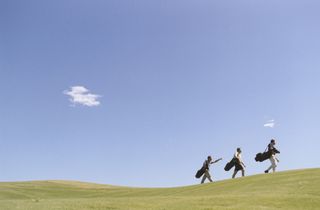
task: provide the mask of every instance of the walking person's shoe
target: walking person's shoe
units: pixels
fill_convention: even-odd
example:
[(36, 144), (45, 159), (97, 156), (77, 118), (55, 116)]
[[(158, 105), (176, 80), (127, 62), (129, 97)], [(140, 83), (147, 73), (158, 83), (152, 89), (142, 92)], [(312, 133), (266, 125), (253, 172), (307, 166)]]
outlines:
[(267, 173), (270, 171), (266, 170), (263, 172)]

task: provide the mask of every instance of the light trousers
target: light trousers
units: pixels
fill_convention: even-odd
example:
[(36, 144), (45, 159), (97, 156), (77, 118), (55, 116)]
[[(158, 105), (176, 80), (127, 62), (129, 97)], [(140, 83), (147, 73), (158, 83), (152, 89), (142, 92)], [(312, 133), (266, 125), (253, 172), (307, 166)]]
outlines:
[(272, 169), (274, 173), (277, 166), (276, 159), (275, 155), (272, 155), (269, 159), (271, 163), (271, 166), (266, 170), (268, 171)]
[(202, 179), (201, 183), (202, 185), (207, 178), (208, 178), (209, 181), (212, 182), (211, 176), (208, 170), (206, 170), (204, 174)]

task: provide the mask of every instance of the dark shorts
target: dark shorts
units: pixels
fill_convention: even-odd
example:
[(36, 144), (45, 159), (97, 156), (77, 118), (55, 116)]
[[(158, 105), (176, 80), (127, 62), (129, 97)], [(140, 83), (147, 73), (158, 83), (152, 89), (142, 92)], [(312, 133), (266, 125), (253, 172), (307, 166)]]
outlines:
[(236, 163), (235, 166), (235, 171), (243, 170), (244, 169), (242, 165), (238, 163)]

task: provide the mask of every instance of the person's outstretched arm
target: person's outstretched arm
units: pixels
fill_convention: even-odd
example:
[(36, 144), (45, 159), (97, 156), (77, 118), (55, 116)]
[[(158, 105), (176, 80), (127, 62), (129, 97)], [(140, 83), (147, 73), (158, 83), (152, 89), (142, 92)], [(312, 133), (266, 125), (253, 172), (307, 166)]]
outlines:
[(218, 159), (211, 163), (215, 163), (223, 159), (221, 158)]

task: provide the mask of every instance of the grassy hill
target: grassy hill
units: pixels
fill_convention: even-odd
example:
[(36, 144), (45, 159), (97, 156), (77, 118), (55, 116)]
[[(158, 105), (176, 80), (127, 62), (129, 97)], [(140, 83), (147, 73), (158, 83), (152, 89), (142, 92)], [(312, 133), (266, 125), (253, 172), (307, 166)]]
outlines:
[(97, 210), (114, 210), (118, 209), (131, 210), (139, 210), (144, 209), (153, 210), (195, 210), (199, 209), (204, 210), (219, 209), (254, 210), (261, 209), (265, 210), (270, 209), (320, 209), (320, 169), (309, 169), (305, 170), (300, 170), (258, 175), (248, 177), (222, 181), (201, 185), (173, 188), (138, 188), (120, 187), (79, 182), (59, 181), (6, 182), (0, 184), (0, 209), (41, 210), (82, 210), (86, 209)]

